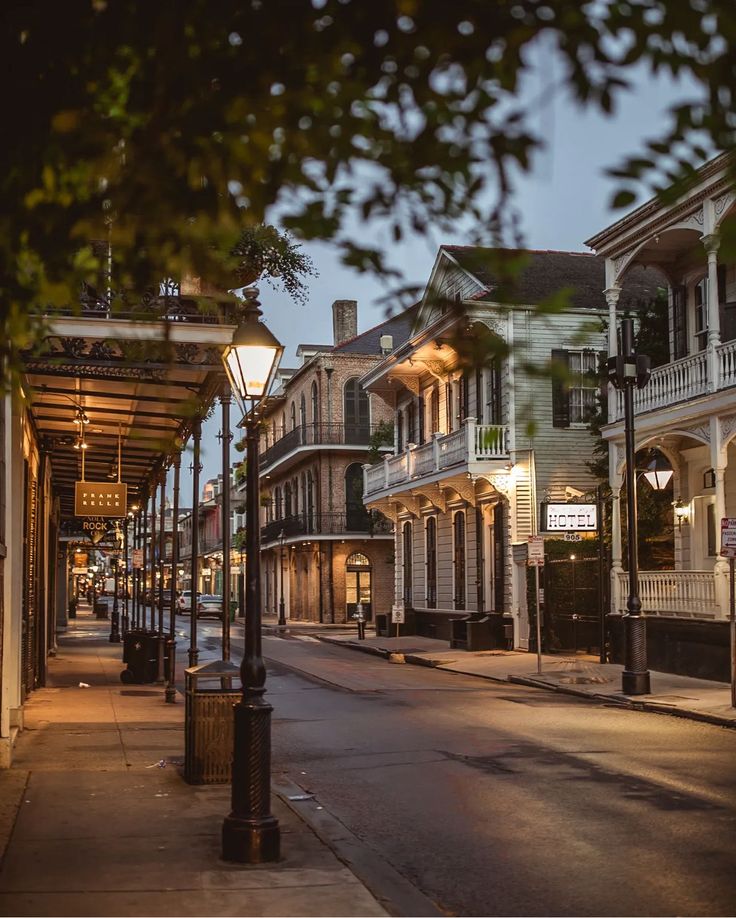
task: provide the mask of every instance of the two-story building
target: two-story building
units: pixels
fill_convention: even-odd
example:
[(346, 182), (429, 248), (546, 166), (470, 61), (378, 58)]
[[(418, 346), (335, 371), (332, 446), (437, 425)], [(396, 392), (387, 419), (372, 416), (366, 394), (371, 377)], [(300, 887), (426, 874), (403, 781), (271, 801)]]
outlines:
[[(527, 538), (537, 533), (539, 502), (546, 497), (557, 501), (588, 491), (595, 483), (587, 466), (593, 445), (588, 416), (597, 399), (599, 353), (607, 345), (602, 323), (609, 317), (603, 292), (604, 260), (584, 253), (533, 251), (524, 253), (524, 265), (513, 284), (495, 274), (504, 257), (518, 257), (523, 253), (452, 246), (440, 248), (412, 337), (369, 370), (361, 381), (374, 400), (382, 399), (394, 410), (395, 438), (393, 454), (365, 468), (364, 495), (366, 505), (396, 522), (395, 602), (403, 604), (417, 633), (450, 639), (452, 620), (476, 611), (491, 614), (496, 632), (506, 638), (513, 622), (513, 646), (529, 649), (530, 621), (527, 606)], [(628, 297), (632, 305), (643, 296), (655, 295), (652, 280), (641, 269)], [(539, 305), (566, 287), (572, 289), (570, 309), (540, 309)]]
[(296, 370), (281, 370), (278, 387), (264, 405), (260, 451), (260, 467), (264, 609), (274, 615), (282, 608), (287, 619), (332, 622), (348, 622), (360, 602), (367, 617), (390, 608), (392, 600), (393, 543), (392, 526), (382, 515), (367, 513), (362, 500), (363, 465), (371, 455), (391, 450), (393, 442), (393, 410), (383, 399), (364, 392), (359, 379), (388, 352), (401, 345), (408, 336), (415, 313), (411, 309), (365, 332), (357, 333), (357, 302), (340, 299), (333, 304), (333, 345), (301, 345), (296, 353), (304, 361)]
[[(642, 607), (647, 620), (650, 667), (728, 680), (728, 562), (720, 553), (720, 527), (722, 518), (736, 515), (736, 444), (736, 258), (719, 253), (724, 222), (736, 212), (736, 197), (725, 154), (703, 165), (691, 190), (670, 204), (652, 199), (586, 242), (606, 261), (605, 293), (609, 306), (609, 354), (617, 354), (616, 328), (623, 299), (630, 289), (632, 273), (645, 266), (661, 272), (668, 290), (668, 327), (662, 330), (669, 343), (669, 361), (653, 371), (647, 386), (634, 392), (636, 448), (654, 447), (668, 459), (673, 470), (674, 570), (639, 572)], [(608, 425), (603, 432), (610, 446), (610, 480), (613, 496), (612, 621), (625, 610), (628, 590), (622, 555), (620, 498), (625, 467), (622, 394), (611, 391)]]

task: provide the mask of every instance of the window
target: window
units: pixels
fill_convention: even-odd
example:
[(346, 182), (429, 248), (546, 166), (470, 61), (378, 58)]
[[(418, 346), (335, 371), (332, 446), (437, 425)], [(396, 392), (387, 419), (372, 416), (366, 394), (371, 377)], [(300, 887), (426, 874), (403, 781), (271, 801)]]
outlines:
[(501, 371), (498, 358), (495, 358), (491, 364), (485, 370), (485, 402), (483, 418), (484, 423), (489, 424), (497, 425), (502, 423), (501, 386)]
[(595, 408), (600, 383), (598, 372), (598, 352), (591, 350), (552, 350), (551, 361), (553, 368), (552, 390), (553, 412), (553, 427), (564, 427), (588, 423), (590, 414)]
[(314, 508), (314, 481), (312, 473), (310, 469), (307, 473), (307, 490), (306, 494), (307, 512), (307, 518), (308, 532), (311, 533), (315, 531)]
[(436, 518), (431, 516), (426, 519), (426, 602), (428, 608), (436, 608), (437, 600), (437, 551)]
[(454, 599), (455, 609), (465, 609), (465, 512), (460, 511), (455, 514), (453, 522), (454, 534)]
[(460, 379), (458, 389), (458, 413), (460, 424), (468, 417), (469, 403), (469, 382), (468, 373), (466, 369), (463, 373)]
[(303, 443), (305, 439), (307, 418), (306, 411), (306, 401), (304, 393), (302, 393), (300, 401), (299, 424), (301, 430)]
[(368, 531), (368, 513), (363, 502), (363, 471), (360, 463), (352, 463), (346, 468), (345, 477), (346, 521), (348, 531)]
[(344, 421), (347, 442), (368, 443), (370, 424), (370, 412), (368, 395), (360, 386), (358, 377), (352, 377), (346, 381), (344, 389)]
[(686, 288), (683, 284), (673, 287), (672, 294), (672, 310), (673, 342), (674, 360), (678, 360), (688, 355), (687, 328), (687, 311)]
[(396, 425), (397, 433), (397, 453), (402, 453), (404, 446), (404, 416), (402, 411), (397, 411), (397, 421)]
[(282, 510), (283, 512), (282, 499), (282, 495), (281, 488), (277, 487), (275, 490), (275, 518), (279, 520), (283, 519)]
[(416, 416), (416, 405), (413, 400), (407, 407), (406, 412), (406, 437), (407, 443), (417, 443)]
[(292, 515), (292, 504), (291, 485), (287, 482), (284, 486), (284, 516), (287, 518)]
[(452, 432), (454, 428), (454, 410), (453, 387), (453, 382), (449, 379), (446, 384), (446, 433)]
[(412, 563), (413, 559), (412, 532), (412, 526), (411, 522), (406, 522), (403, 527), (402, 531), (403, 541), (403, 597), (405, 605), (410, 607), (412, 603)]
[(716, 540), (715, 510), (715, 504), (712, 502), (707, 504), (706, 509), (707, 544), (707, 557), (714, 557), (717, 555)]
[(296, 407), (294, 402), (292, 401), (290, 409), (290, 416), (291, 430), (296, 429)]
[(319, 421), (319, 411), (318, 390), (316, 382), (313, 380), (311, 387), (311, 404), (312, 422), (316, 425)]
[(698, 350), (701, 351), (705, 349), (707, 344), (708, 330), (708, 314), (707, 279), (703, 277), (694, 287), (694, 304), (695, 326), (694, 332)]
[(430, 399), (430, 433), (439, 432), (440, 428), (440, 416), (439, 418), (440, 398), (439, 385), (436, 385), (432, 391)]

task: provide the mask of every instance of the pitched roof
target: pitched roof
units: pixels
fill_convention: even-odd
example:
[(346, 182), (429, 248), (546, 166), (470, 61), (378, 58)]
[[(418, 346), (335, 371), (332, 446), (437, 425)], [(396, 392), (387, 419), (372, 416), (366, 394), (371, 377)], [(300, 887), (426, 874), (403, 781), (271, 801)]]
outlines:
[[(509, 293), (515, 302), (534, 305), (564, 287), (572, 287), (571, 303), (574, 308), (607, 309), (604, 293), (605, 283), (605, 258), (588, 253), (542, 250), (492, 249), (483, 247), (446, 245), (441, 248), (452, 256), (462, 268), (471, 274), (492, 293), (499, 285), (500, 279), (493, 266), (494, 261), (507, 254), (509, 258), (522, 255), (526, 256), (526, 262)], [(661, 275), (654, 269), (634, 267), (627, 274), (617, 309), (634, 308), (642, 301), (650, 300), (665, 282)]]
[(352, 353), (381, 356), (380, 338), (385, 335), (390, 335), (393, 339), (393, 350), (410, 338), (419, 305), (415, 305), (403, 311), (392, 316), (370, 329), (352, 338), (333, 349), (332, 354)]

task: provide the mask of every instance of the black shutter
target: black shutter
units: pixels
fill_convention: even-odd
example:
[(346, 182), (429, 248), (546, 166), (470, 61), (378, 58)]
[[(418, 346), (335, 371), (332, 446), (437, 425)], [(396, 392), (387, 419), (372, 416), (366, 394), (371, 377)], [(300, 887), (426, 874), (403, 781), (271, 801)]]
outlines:
[(673, 288), (672, 308), (674, 359), (677, 360), (687, 356), (687, 310), (686, 287), (683, 285), (678, 285)]
[(403, 415), (402, 411), (398, 411), (397, 416), (397, 453), (401, 453), (403, 450)]
[(494, 563), (494, 612), (505, 612), (505, 529), (503, 504), (499, 502), (493, 508), (493, 523), (494, 543), (493, 547)]
[(734, 304), (727, 304), (726, 279), (726, 265), (718, 265), (718, 288), (720, 341), (724, 342), (732, 340), (735, 336), (736, 329), (734, 327)]
[(420, 445), (424, 443), (425, 439), (425, 400), (423, 396), (419, 396), (418, 403), (419, 407), (418, 412), (418, 442)]
[(476, 368), (475, 377), (475, 413), (476, 421), (479, 425), (484, 422), (482, 406), (483, 373), (481, 368)]
[[(553, 375), (552, 382), (553, 426), (567, 428), (570, 423), (569, 396), (567, 383), (565, 379)], [(560, 365), (565, 370), (568, 366), (568, 350), (552, 349), (551, 356), (552, 363)]]

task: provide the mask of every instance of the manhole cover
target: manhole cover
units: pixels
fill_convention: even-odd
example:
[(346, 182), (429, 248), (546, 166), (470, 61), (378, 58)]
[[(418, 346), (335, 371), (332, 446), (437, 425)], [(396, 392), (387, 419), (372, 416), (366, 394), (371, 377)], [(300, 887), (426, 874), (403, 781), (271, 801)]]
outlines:
[(121, 690), (119, 695), (126, 696), (160, 696), (161, 692), (154, 690), (136, 690), (131, 689), (127, 690)]

